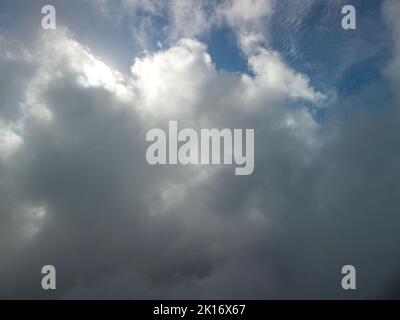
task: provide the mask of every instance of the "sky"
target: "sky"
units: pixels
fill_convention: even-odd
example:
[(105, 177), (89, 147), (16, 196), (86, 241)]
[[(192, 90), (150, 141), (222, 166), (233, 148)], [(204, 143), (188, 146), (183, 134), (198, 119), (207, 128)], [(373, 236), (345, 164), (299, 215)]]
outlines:
[[(41, 8), (50, 1), (4, 0), (0, 1), (0, 299), (400, 299), (400, 77), (400, 1), (392, 0), (278, 0), (91, 0), (51, 1), (56, 10), (56, 30), (43, 30)], [(146, 132), (153, 128), (167, 128), (170, 120), (178, 121), (180, 128), (253, 128), (255, 132), (255, 169), (251, 176), (235, 176), (230, 166), (150, 166), (146, 161)], [(44, 291), (40, 285), (43, 265), (54, 265), (57, 271), (57, 290)], [(357, 30), (343, 30), (341, 8), (348, 3), (357, 9)], [(357, 290), (343, 290), (341, 268), (352, 264), (357, 270)]]

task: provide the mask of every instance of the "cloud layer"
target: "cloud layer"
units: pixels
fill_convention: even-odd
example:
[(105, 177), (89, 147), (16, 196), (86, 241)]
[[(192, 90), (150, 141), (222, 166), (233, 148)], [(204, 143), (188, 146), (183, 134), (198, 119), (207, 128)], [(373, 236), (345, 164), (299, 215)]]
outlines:
[[(168, 40), (156, 49), (132, 55), (130, 71), (122, 71), (104, 61), (70, 29), (60, 25), (55, 32), (37, 31), (29, 42), (23, 40), (25, 33), (0, 33), (1, 102), (0, 107), (0, 298), (372, 298), (396, 295), (399, 259), (399, 200), (400, 182), (399, 112), (394, 99), (385, 97), (379, 81), (370, 83), (357, 94), (342, 97), (317, 89), (310, 77), (288, 64), (280, 53), (271, 46), (268, 23), (275, 12), (275, 1), (224, 1), (217, 5), (204, 1), (120, 1), (116, 7), (105, 1), (89, 1), (89, 20), (98, 13), (105, 20), (123, 16), (125, 10), (141, 18), (139, 46), (150, 41), (155, 17), (168, 17), (164, 32)], [(145, 161), (146, 131), (155, 127), (166, 128), (169, 120), (179, 120), (179, 126), (197, 128), (255, 128), (255, 174), (247, 177), (236, 177), (228, 166), (150, 166)], [(249, 71), (235, 73), (221, 70), (216, 66), (201, 36), (223, 25), (232, 29)], [(383, 83), (398, 88), (399, 26), (391, 14), (399, 10), (397, 3), (389, 0), (384, 3), (382, 15), (393, 35), (392, 57), (388, 66), (382, 66)], [(356, 265), (360, 290), (350, 294), (340, 289), (341, 267), (346, 264)], [(40, 289), (40, 269), (45, 264), (54, 264), (57, 270), (57, 291), (48, 293)], [(319, 121), (315, 114), (329, 105), (324, 121)], [(365, 101), (383, 103), (372, 108), (362, 108)], [(346, 106), (355, 108), (348, 120)]]

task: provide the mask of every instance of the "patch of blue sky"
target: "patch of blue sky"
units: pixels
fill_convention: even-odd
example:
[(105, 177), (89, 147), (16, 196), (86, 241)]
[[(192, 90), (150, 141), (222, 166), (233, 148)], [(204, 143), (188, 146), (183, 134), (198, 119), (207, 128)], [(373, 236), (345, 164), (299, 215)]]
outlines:
[(344, 95), (359, 91), (365, 86), (367, 86), (374, 82), (384, 82), (386, 81), (382, 74), (382, 69), (384, 65), (384, 61), (378, 57), (371, 57), (371, 58), (363, 60), (359, 62), (355, 62), (344, 71), (341, 76), (338, 80), (336, 86), (337, 93), (340, 95)]
[[(281, 53), (287, 63), (296, 70), (309, 75), (317, 89), (323, 89), (334, 86), (341, 90), (348, 91), (352, 88), (356, 89), (364, 83), (368, 83), (371, 79), (379, 77), (379, 69), (375, 64), (384, 62), (384, 58), (388, 51), (386, 44), (390, 43), (385, 25), (380, 14), (380, 5), (368, 1), (368, 5), (360, 3), (357, 7), (358, 18), (357, 23), (357, 30), (343, 30), (341, 26), (342, 16), (340, 12), (341, 6), (337, 5), (333, 8), (329, 8), (327, 3), (318, 1), (299, 21), (288, 24), (287, 19), (283, 14), (274, 16), (272, 23), (272, 46)], [(348, 78), (353, 76), (349, 70), (357, 70), (357, 85), (354, 80)], [(354, 68), (354, 65), (360, 66), (364, 63), (365, 69)]]
[(214, 29), (210, 34), (205, 40), (208, 47), (208, 52), (210, 55), (214, 64), (216, 65), (217, 70), (223, 70), (231, 72), (249, 73), (248, 65), (246, 59), (243, 55), (237, 44), (237, 40), (236, 36), (231, 29), (225, 26), (221, 26), (221, 27)]
[[(341, 9), (345, 2), (316, 1), (306, 10), (302, 14), (289, 16), (283, 12), (277, 12), (272, 19), (271, 28), (271, 46), (282, 55), (287, 64), (297, 71), (306, 74), (310, 77), (311, 85), (316, 89), (323, 92), (334, 90), (337, 95), (336, 104), (344, 104), (347, 108), (339, 108), (344, 115), (349, 115), (358, 108), (364, 108), (382, 110), (390, 104), (391, 94), (387, 81), (382, 73), (390, 56), (390, 47), (391, 43), (390, 34), (382, 18), (381, 11), (381, 1), (352, 1), (357, 10), (357, 30), (343, 30), (341, 26)], [(316, 108), (311, 104), (306, 105), (312, 112), (316, 120), (323, 122), (327, 113), (325, 108)], [(289, 2), (284, 0), (278, 10), (286, 10)], [(374, 95), (380, 97), (376, 100), (372, 94), (368, 94), (368, 90), (372, 90)], [(344, 101), (352, 101), (352, 103), (344, 103)]]

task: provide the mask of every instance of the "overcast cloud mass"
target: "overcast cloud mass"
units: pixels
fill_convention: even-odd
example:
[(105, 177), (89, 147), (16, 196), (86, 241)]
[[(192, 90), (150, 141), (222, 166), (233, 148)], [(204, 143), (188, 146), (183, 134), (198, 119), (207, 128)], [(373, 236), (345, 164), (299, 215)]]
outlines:
[[(101, 299), (219, 298), (224, 299), (400, 298), (400, 1), (238, 0), (211, 1), (201, 0), (97, 0), (51, 1), (57, 11), (57, 30), (43, 30), (41, 8), (49, 1), (3, 0), (0, 6), (0, 298)], [(234, 176), (232, 166), (150, 166), (146, 161), (146, 132), (152, 128), (168, 128), (168, 120), (177, 120), (180, 128), (255, 128), (255, 171), (251, 176)], [(57, 268), (57, 291), (41, 290), (41, 268), (48, 263)], [(342, 265), (355, 265), (357, 272), (357, 290), (349, 292), (341, 289)], [(341, 8), (348, 2), (357, 8), (357, 30), (341, 29)]]

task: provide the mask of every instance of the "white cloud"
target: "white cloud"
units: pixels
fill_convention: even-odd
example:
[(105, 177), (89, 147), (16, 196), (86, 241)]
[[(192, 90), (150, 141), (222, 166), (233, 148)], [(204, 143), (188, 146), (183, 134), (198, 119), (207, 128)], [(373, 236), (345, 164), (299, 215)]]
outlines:
[(0, 124), (0, 159), (1, 159), (5, 160), (15, 152), (23, 144), (23, 140), (21, 136), (16, 133), (13, 129), (7, 126), (1, 124), (1, 121)]
[(208, 1), (200, 0), (189, 0), (185, 1), (175, 0), (171, 0), (169, 8), (169, 16), (170, 24), (167, 29), (172, 39), (183, 38), (193, 38), (208, 32), (217, 22), (214, 10), (214, 5)]
[[(249, 82), (256, 86), (259, 92), (267, 95), (271, 92), (280, 93), (294, 99), (304, 99), (315, 103), (319, 103), (325, 98), (323, 94), (313, 89), (310, 85), (309, 78), (305, 75), (296, 72), (287, 66), (282, 60), (277, 52), (270, 52), (269, 50), (259, 47), (256, 54), (248, 56), (249, 66), (255, 74), (255, 79)], [(249, 89), (254, 91), (254, 87)]]
[(253, 31), (253, 32), (261, 29), (266, 26), (264, 20), (272, 15), (273, 11), (274, 0), (227, 0), (221, 4), (218, 8), (219, 14), (226, 20), (228, 24), (235, 29), (242, 30)]
[(136, 59), (132, 67), (132, 71), (134, 78), (133, 85), (137, 90), (142, 108), (150, 112), (156, 117), (194, 117), (194, 112), (199, 112), (213, 104), (223, 96), (227, 99), (239, 95), (238, 99), (233, 99), (223, 105), (217, 103), (220, 108), (219, 112), (229, 112), (234, 109), (251, 111), (257, 108), (275, 108), (273, 104), (286, 99), (303, 99), (316, 104), (324, 99), (324, 95), (311, 87), (307, 76), (297, 73), (286, 65), (276, 52), (270, 52), (257, 43), (257, 50), (247, 51), (249, 65), (255, 76), (244, 74), (229, 74), (218, 72), (212, 62), (205, 45), (195, 40), (184, 39), (168, 49)]

